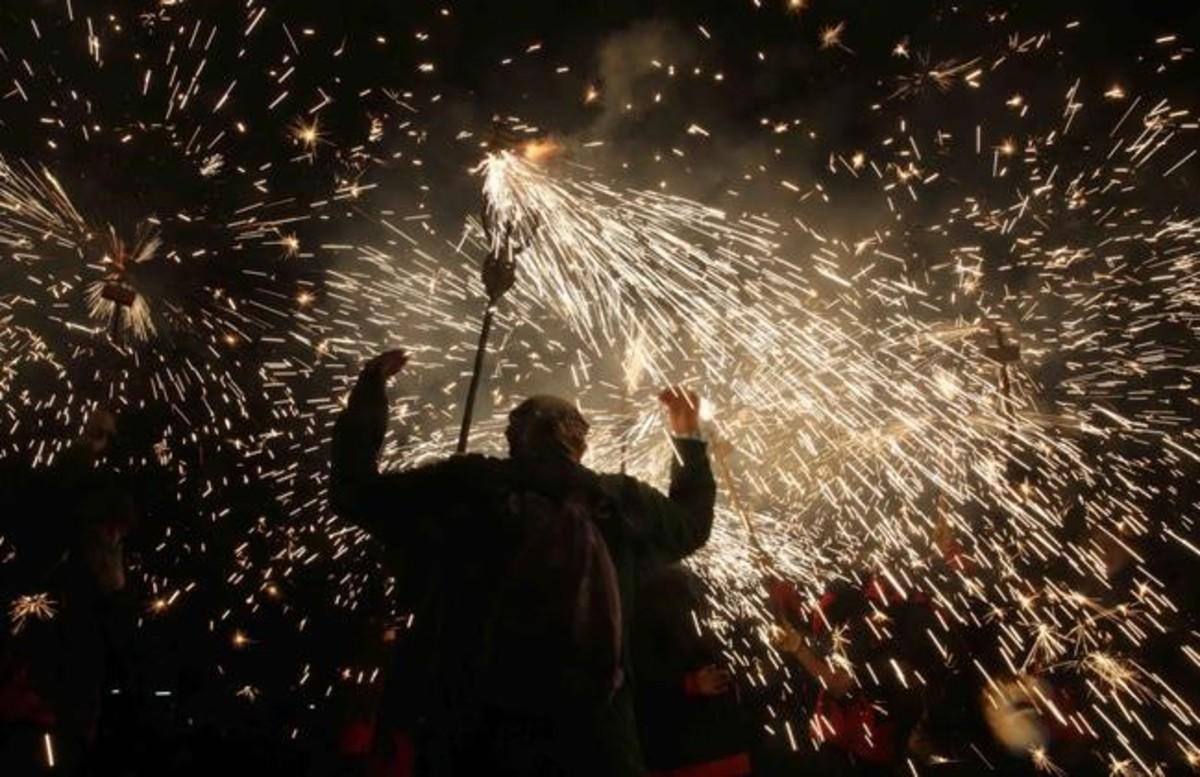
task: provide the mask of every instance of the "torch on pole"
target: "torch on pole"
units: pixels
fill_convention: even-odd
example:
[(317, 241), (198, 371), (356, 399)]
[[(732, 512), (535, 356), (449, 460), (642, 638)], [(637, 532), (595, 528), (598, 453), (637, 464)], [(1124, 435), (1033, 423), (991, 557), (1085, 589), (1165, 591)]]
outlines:
[(456, 450), (458, 454), (466, 453), (473, 419), (473, 414), (483, 370), (487, 347), (498, 303), (516, 282), (516, 258), (529, 244), (516, 245), (514, 239), (514, 225), (510, 223), (506, 227), (502, 242), (498, 247), (489, 239), (493, 246), (481, 267), (481, 276), (487, 297), (487, 302), (482, 322), (471, 378), (466, 397), (458, 443)]
[(137, 294), (126, 278), (127, 264), (130, 257), (123, 242), (117, 235), (114, 229), (110, 226), (109, 230), (113, 269), (105, 279), (101, 292), (101, 298), (113, 303), (112, 313), (109, 323), (109, 335), (114, 344), (118, 343), (124, 318), (135, 302)]
[(126, 311), (130, 309), (136, 300), (136, 291), (119, 275), (114, 274), (105, 281), (101, 291), (101, 297), (113, 303), (113, 309), (109, 324), (109, 335), (114, 343), (118, 343)]
[(992, 331), (994, 343), (984, 349), (984, 356), (997, 366), (1000, 409), (1000, 413), (1006, 420), (1010, 433), (1015, 433), (1015, 410), (1013, 403), (1010, 369), (1021, 361), (1020, 344), (1009, 340), (1002, 324), (995, 323)]
[(1015, 400), (1013, 396), (1013, 382), (1011, 373), (1021, 362), (1020, 342), (1010, 339), (1002, 323), (994, 323), (991, 331), (993, 342), (984, 348), (984, 357), (997, 367), (999, 412), (1007, 428), (1006, 433), (1002, 438), (1001, 447), (1005, 451), (1007, 478), (1011, 483), (1027, 482), (1035, 468), (1035, 464), (1027, 459), (1023, 461), (1015, 444), (1017, 437), (1017, 417)]

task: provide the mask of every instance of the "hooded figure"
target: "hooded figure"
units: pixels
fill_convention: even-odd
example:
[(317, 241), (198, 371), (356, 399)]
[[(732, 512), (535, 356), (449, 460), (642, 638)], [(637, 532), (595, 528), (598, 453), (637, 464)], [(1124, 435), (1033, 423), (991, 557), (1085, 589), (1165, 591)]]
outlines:
[[(664, 396), (677, 436), (669, 496), (628, 476), (596, 474), (579, 463), (587, 448), (588, 423), (572, 403), (548, 395), (529, 398), (511, 412), (507, 432), (511, 458), (499, 459), (478, 455), (458, 456), (407, 471), (379, 473), (377, 459), (387, 424), (385, 381), (404, 364), (404, 356), (388, 353), (367, 364), (333, 433), (331, 497), (340, 515), (368, 531), (394, 554), (401, 598), (411, 605), (415, 616), (396, 665), (384, 712), (393, 727), (407, 727), (415, 744), (417, 772), (436, 775), (529, 773), (571, 775), (639, 775), (644, 773), (633, 714), (628, 647), (639, 565), (646, 559), (679, 560), (704, 545), (711, 530), (716, 490), (703, 441), (695, 438), (697, 398), (681, 391)], [(490, 691), (511, 686), (488, 660), (496, 615), (514, 586), (532, 590), (528, 576), (514, 583), (513, 569), (530, 546), (530, 536), (544, 520), (523, 506), (532, 502), (594, 529), (602, 539), (618, 589), (620, 685), (599, 708), (570, 704), (552, 709), (524, 709), (516, 716)], [(545, 664), (537, 670), (549, 676), (565, 667)], [(563, 583), (549, 574), (542, 593)], [(601, 587), (580, 588), (581, 603)], [(539, 677), (527, 676), (521, 682), (538, 686)]]
[(526, 460), (549, 459), (567, 459), (577, 462), (581, 461), (587, 449), (587, 435), (590, 427), (575, 405), (563, 399), (549, 395), (535, 395), (522, 402), (510, 412), (506, 434), (511, 458)]

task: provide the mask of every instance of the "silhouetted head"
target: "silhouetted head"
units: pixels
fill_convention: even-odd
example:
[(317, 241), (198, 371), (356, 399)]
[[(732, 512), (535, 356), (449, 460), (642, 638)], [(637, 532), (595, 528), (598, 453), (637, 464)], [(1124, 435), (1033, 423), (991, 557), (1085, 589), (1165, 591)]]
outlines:
[(136, 506), (131, 496), (123, 490), (114, 486), (110, 486), (90, 495), (83, 508), (86, 521), (81, 528), (79, 550), (83, 561), (100, 591), (104, 593), (112, 593), (124, 589), (126, 582), (124, 547), (125, 537), (137, 521)]
[(104, 407), (97, 407), (89, 417), (85, 425), (83, 436), (84, 442), (93, 453), (100, 453), (105, 449), (116, 432), (117, 421), (115, 415)]
[(509, 445), (510, 456), (514, 458), (543, 458), (566, 457), (575, 462), (579, 462), (586, 451), (589, 425), (575, 406), (566, 400), (548, 395), (536, 395), (525, 400), (510, 412), (506, 435)]

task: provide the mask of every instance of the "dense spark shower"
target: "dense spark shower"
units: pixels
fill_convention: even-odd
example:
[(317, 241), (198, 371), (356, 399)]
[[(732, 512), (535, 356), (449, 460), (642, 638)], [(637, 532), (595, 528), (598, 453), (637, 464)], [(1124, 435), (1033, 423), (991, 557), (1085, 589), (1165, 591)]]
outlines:
[[(1068, 77), (1059, 91), (1007, 88), (1019, 66), (1048, 71), (1051, 33), (1015, 29), (984, 49), (934, 58), (946, 42), (896, 34), (894, 73), (868, 73), (867, 131), (846, 148), (805, 128), (825, 165), (812, 171), (756, 161), (713, 201), (638, 182), (607, 155), (618, 141), (561, 135), (515, 118), (503, 119), (525, 142), (480, 141), (487, 128), (441, 115), (442, 95), (380, 81), (353, 85), (302, 73), (339, 68), (347, 43), (290, 20), (284, 6), (251, 1), (235, 21), (214, 22), (196, 4), (162, 4), (134, 20), (58, 18), (59, 31), (33, 23), (34, 39), (88, 29), (83, 75), (70, 79), (32, 53), (2, 58), (15, 87), (6, 99), (44, 109), (47, 150), (0, 148), (0, 278), (0, 402), (11, 439), (1, 452), (48, 463), (97, 404), (142, 407), (168, 419), (155, 452), (198, 511), (192, 525), (172, 526), (142, 568), (149, 623), (217, 583), (237, 592), (204, 617), (234, 650), (254, 650), (257, 619), (278, 606), (299, 634), (307, 627), (305, 604), (282, 593), (316, 577), (323, 598), (353, 612), (379, 606), (380, 562), (362, 533), (333, 518), (323, 497), (327, 433), (361, 362), (380, 349), (404, 345), (413, 355), (385, 455), (405, 467), (451, 451), (478, 299), (477, 260), (503, 234), (485, 224), (512, 224), (522, 244), (516, 289), (504, 303), (480, 438), (498, 450), (503, 411), (531, 390), (572, 392), (594, 424), (589, 464), (661, 482), (670, 447), (650, 395), (658, 384), (684, 380), (706, 395), (724, 499), (713, 542), (696, 563), (712, 583), (716, 613), (711, 622), (748, 687), (772, 687), (775, 729), (802, 749), (823, 737), (798, 711), (776, 632), (805, 623), (830, 580), (877, 580), (902, 597), (927, 597), (938, 616), (924, 634), (944, 664), (978, 674), (989, 710), (1024, 703), (1087, 740), (1113, 772), (1200, 761), (1200, 715), (1177, 677), (1200, 666), (1177, 571), (1149, 559), (1196, 560), (1196, 372), (1200, 213), (1153, 190), (1195, 174), (1196, 109), (1155, 92)], [(155, 174), (126, 144), (147, 146), (189, 177), (160, 204), (130, 195), (135, 214), (93, 191), (83, 204), (53, 149), (96, 145), (124, 156), (128, 175)], [(806, 38), (820, 57), (855, 58), (862, 25), (830, 17)], [(863, 687), (908, 678), (897, 663), (872, 665), (835, 639), (835, 661)], [(437, 153), (465, 162), (453, 174), (481, 191), (486, 212), (435, 190), (459, 185), (422, 172)], [(783, 625), (762, 591), (764, 577), (787, 579), (806, 606), (802, 618)], [(680, 138), (662, 156), (681, 165), (720, 134), (682, 116)], [(271, 515), (236, 516), (238, 497), (259, 482), (270, 491)], [(802, 120), (764, 119), (765, 148), (801, 134)], [(972, 113), (946, 118), (925, 102), (981, 93)], [(187, 560), (209, 544), (229, 549), (215, 572), (197, 573)], [(1045, 681), (1080, 682), (1087, 695), (1060, 710)], [(1054, 772), (1041, 737), (1013, 741), (1038, 769)], [(26, 629), (49, 611), (27, 598), (9, 605)], [(339, 683), (337, 668), (302, 666), (290, 682), (321, 681)], [(1134, 570), (1127, 590), (1115, 590), (1106, 571), (1119, 558)], [(672, 85), (678, 69), (663, 52), (646, 67)], [(136, 101), (109, 108), (102, 93), (133, 86)], [(989, 626), (995, 644), (969, 646), (957, 635)], [(1182, 58), (1191, 50), (1165, 37), (1150, 47)], [(256, 699), (255, 678), (236, 678), (229, 691)], [(360, 115), (358, 123), (323, 120), (335, 105)], [(605, 91), (586, 81), (584, 106), (604, 103)], [(724, 83), (724, 73), (693, 65), (694, 77)], [(750, 620), (753, 639), (730, 627)]]

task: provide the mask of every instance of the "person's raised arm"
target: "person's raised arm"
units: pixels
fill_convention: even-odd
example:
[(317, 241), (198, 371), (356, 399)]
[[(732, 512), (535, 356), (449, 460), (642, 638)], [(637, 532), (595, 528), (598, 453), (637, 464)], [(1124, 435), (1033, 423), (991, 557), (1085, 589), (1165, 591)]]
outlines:
[(689, 555), (707, 542), (713, 524), (716, 488), (705, 444), (699, 437), (699, 397), (693, 392), (673, 387), (663, 391), (659, 398), (666, 409), (675, 449), (668, 497), (646, 484), (630, 480), (634, 491), (632, 516), (636, 538), (647, 550), (663, 561), (673, 561)]
[(387, 417), (386, 383), (407, 364), (407, 355), (402, 351), (392, 351), (383, 354), (367, 363), (351, 393), (347, 406), (335, 424), (332, 442), (330, 497), (333, 508), (342, 518), (359, 526), (384, 542), (397, 542), (408, 536), (430, 507), (430, 503), (440, 494), (454, 462), (444, 462), (401, 472), (379, 473), (378, 457), (386, 431)]
[(853, 688), (854, 678), (835, 661), (821, 657), (808, 646), (803, 637), (795, 628), (789, 626), (777, 626), (772, 629), (772, 640), (776, 648), (794, 656), (808, 675), (817, 681), (837, 699), (845, 695)]

